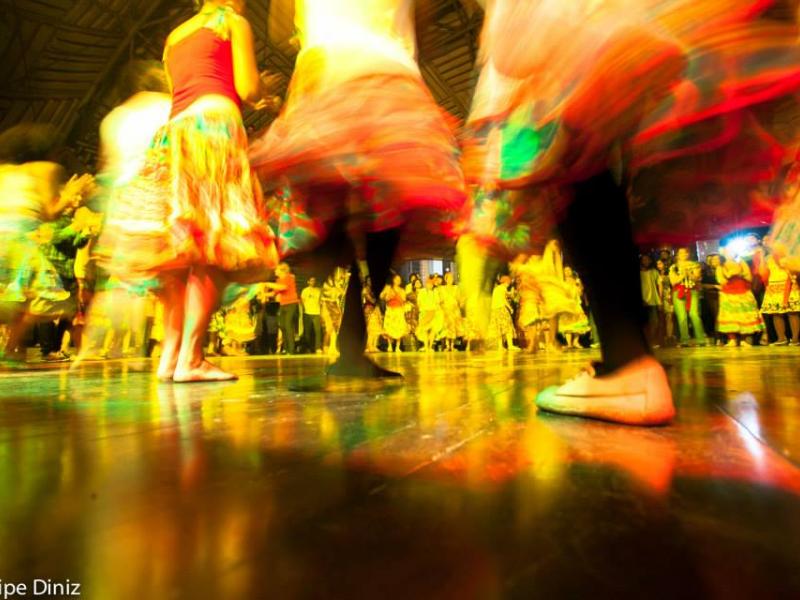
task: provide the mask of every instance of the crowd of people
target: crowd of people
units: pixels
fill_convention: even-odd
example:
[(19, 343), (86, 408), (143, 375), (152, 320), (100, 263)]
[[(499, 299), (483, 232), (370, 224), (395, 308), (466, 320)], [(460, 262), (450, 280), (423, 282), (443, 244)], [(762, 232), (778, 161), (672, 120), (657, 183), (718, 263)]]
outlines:
[(729, 247), (723, 247), (720, 252), (709, 254), (702, 263), (692, 259), (689, 247), (678, 248), (674, 255), (670, 250), (662, 250), (655, 255), (647, 254), (641, 256), (642, 297), (647, 315), (647, 336), (652, 346), (704, 346), (749, 347), (757, 345), (800, 346), (800, 291), (797, 272), (790, 270), (785, 259), (764, 249), (764, 245), (757, 240), (743, 257)]
[[(543, 390), (536, 401), (541, 410), (650, 425), (668, 422), (676, 412), (665, 370), (652, 354), (652, 346), (671, 342), (703, 344), (720, 335), (728, 346), (763, 338), (765, 315), (779, 346), (798, 342), (799, 171), (796, 159), (764, 116), (800, 88), (800, 54), (795, 21), (740, 0), (727, 7), (712, 0), (655, 0), (630, 9), (616, 3), (494, 0), (486, 5), (479, 77), (471, 112), (460, 131), (429, 93), (417, 62), (414, 1), (275, 0), (270, 14), (294, 15), (295, 33), (279, 40), (272, 20), (268, 28), (273, 43), (300, 47), (286, 101), (268, 129), (247, 137), (241, 109), (277, 110), (276, 77), (259, 71), (244, 0), (196, 0), (197, 13), (170, 31), (161, 64), (137, 69), (100, 129), (100, 174), (67, 179), (52, 157), (55, 136), (25, 125), (5, 133), (0, 146), (0, 194), (0, 226), (9, 242), (0, 251), (0, 297), (6, 328), (3, 361), (23, 361), (31, 330), (48, 360), (62, 360), (67, 329), (82, 358), (134, 351), (158, 355), (157, 378), (172, 383), (232, 380), (237, 376), (204, 359), (207, 354), (338, 352), (329, 375), (399, 377), (366, 357), (364, 351), (487, 349), (553, 352), (601, 344), (602, 361), (563, 386)], [(667, 235), (699, 240), (778, 215), (769, 250), (750, 265), (727, 249), (703, 270), (685, 249), (637, 264), (635, 240)], [(442, 255), (456, 248), (458, 272), (404, 280), (390, 269), (405, 258)], [(764, 284), (760, 307), (752, 286), (756, 279)], [(300, 290), (291, 265), (309, 278)], [(778, 192), (766, 197), (766, 181)]]

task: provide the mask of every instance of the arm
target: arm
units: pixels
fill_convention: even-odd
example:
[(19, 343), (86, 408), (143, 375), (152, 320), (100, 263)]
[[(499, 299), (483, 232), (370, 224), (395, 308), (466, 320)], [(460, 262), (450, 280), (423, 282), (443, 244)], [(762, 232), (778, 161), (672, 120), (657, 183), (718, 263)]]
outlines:
[(716, 275), (716, 279), (719, 284), (723, 286), (726, 282), (727, 284), (728, 279), (725, 274), (724, 269), (722, 266), (718, 267), (717, 267), (715, 275)]
[(743, 260), (741, 264), (742, 270), (742, 277), (748, 282), (752, 282), (752, 273), (750, 268), (748, 264)]
[(670, 267), (668, 274), (671, 285), (675, 286), (681, 282), (682, 278), (677, 268), (674, 265)]
[(269, 91), (259, 72), (256, 61), (254, 38), (251, 26), (245, 18), (238, 15), (230, 16), (230, 28), (233, 59), (234, 81), (236, 92), (243, 101), (254, 105), (258, 104), (269, 96)]
[(282, 292), (288, 290), (288, 285), (279, 283), (269, 282), (265, 282), (264, 285), (267, 289), (272, 290), (278, 292)]

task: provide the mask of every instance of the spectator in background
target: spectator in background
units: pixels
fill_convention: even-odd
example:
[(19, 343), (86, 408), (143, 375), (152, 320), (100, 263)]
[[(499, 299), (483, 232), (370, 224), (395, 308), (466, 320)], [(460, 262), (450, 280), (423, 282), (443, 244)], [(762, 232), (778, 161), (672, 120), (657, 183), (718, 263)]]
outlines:
[(702, 275), (700, 265), (696, 262), (690, 260), (689, 248), (683, 247), (677, 250), (675, 263), (670, 267), (669, 276), (672, 289), (672, 296), (675, 314), (677, 318), (680, 339), (679, 346), (687, 346), (690, 342), (688, 321), (691, 321), (693, 332), (697, 345), (706, 345), (707, 341), (700, 315), (700, 297), (699, 288)]
[(366, 352), (371, 353), (378, 352), (378, 342), (383, 334), (383, 312), (378, 301), (373, 295), (371, 279), (368, 274), (364, 279), (364, 284), (362, 287), (362, 302), (367, 329)]
[[(778, 253), (771, 252), (764, 261), (763, 251), (759, 249), (756, 253), (757, 259), (756, 264), (760, 265), (760, 277), (767, 282), (764, 298), (761, 307), (761, 314), (769, 316), (778, 338), (772, 345), (779, 346), (792, 345), (796, 346), (800, 345), (800, 290), (797, 283), (797, 274), (790, 271), (786, 268), (784, 257)], [(788, 318), (792, 340), (787, 339), (786, 318)]]
[(651, 255), (643, 254), (640, 259), (640, 275), (643, 304), (647, 317), (645, 333), (651, 347), (658, 348), (662, 342), (659, 335), (660, 315), (663, 299), (662, 281), (658, 271), (655, 267)]
[[(42, 251), (54, 267), (60, 278), (64, 288), (70, 295), (70, 299), (78, 305), (78, 286), (75, 270), (75, 262), (79, 250), (87, 245), (95, 232), (83, 228), (81, 223), (74, 220), (74, 207), (69, 207), (54, 221), (43, 226), (48, 229), (44, 242), (41, 246)], [(37, 329), (42, 357), (45, 361), (55, 361), (68, 360), (69, 356), (66, 350), (65, 336), (72, 330), (72, 317), (64, 315), (54, 320), (49, 320), (38, 324)]]
[(322, 291), (317, 285), (316, 277), (310, 277), (307, 282), (307, 286), (301, 291), (301, 298), (303, 310), (304, 328), (306, 340), (306, 344), (309, 350), (319, 354), (322, 353), (321, 299)]
[(701, 316), (706, 331), (711, 333), (712, 340), (717, 343), (721, 343), (717, 336), (718, 330), (717, 326), (720, 307), (720, 284), (718, 281), (718, 270), (721, 265), (720, 254), (711, 254), (706, 257), (701, 280), (702, 295), (701, 310)]
[(405, 309), (406, 301), (406, 293), (402, 283), (402, 277), (398, 274), (392, 274), (391, 283), (386, 285), (380, 295), (386, 306), (386, 310), (383, 323), (383, 330), (388, 339), (389, 347), (389, 352), (402, 351), (401, 340), (408, 334), (408, 325), (406, 319)]
[[(514, 351), (521, 350), (513, 344), (514, 329), (512, 315), (512, 308), (508, 297), (511, 278), (507, 275), (502, 275), (495, 286), (492, 295), (491, 312), (489, 328), (489, 337), (499, 340), (499, 350)], [(505, 340), (506, 346), (502, 347)]]
[(659, 336), (663, 344), (669, 344), (674, 342), (674, 305), (672, 300), (671, 285), (669, 274), (669, 265), (659, 258), (656, 262), (656, 269), (659, 275), (662, 304), (661, 307), (661, 331)]
[(348, 273), (343, 269), (338, 269), (333, 273), (329, 274), (322, 288), (322, 319), (324, 327), (325, 344), (328, 354), (338, 354), (337, 341), (342, 321), (345, 290), (347, 286)]
[(275, 268), (276, 282), (266, 282), (265, 287), (275, 292), (275, 296), (281, 306), (278, 315), (278, 326), (283, 338), (284, 348), (288, 354), (295, 354), (295, 334), (297, 327), (300, 300), (297, 293), (295, 277), (292, 273), (287, 263), (281, 263)]
[(409, 280), (405, 287), (406, 295), (410, 294), (414, 291), (416, 282), (419, 282), (420, 286), (418, 287), (423, 287), (419, 274), (415, 273), (412, 273), (409, 278)]

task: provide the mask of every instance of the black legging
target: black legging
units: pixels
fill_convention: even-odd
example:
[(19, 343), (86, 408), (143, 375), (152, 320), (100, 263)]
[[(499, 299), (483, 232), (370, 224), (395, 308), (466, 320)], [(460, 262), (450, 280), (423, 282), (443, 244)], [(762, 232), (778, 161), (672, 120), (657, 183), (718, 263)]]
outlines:
[(642, 304), (638, 254), (633, 237), (627, 198), (624, 187), (616, 183), (612, 174), (608, 171), (573, 185), (574, 198), (567, 209), (559, 226), (567, 257), (584, 282), (597, 328), (603, 356), (602, 372), (613, 371), (651, 352), (644, 334), (646, 318)]
[[(350, 276), (344, 302), (344, 309), (339, 338), (339, 347), (341, 356), (351, 358), (362, 355), (366, 344), (367, 330), (365, 317), (361, 302), (362, 296), (362, 286), (358, 266), (355, 261), (351, 264)], [(401, 233), (398, 228), (366, 235), (366, 258), (374, 297), (379, 297), (384, 282), (388, 279), (394, 254), (399, 242)]]

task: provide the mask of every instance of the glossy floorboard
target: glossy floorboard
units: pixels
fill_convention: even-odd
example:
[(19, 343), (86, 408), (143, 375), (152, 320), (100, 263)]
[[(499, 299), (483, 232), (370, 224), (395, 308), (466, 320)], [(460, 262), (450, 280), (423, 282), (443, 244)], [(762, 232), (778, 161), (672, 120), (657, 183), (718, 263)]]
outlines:
[(35, 578), (81, 581), (83, 599), (254, 598), (800, 598), (800, 350), (790, 349), (670, 351), (664, 354), (679, 406), (678, 420), (669, 428), (641, 429), (538, 414), (530, 402), (538, 389), (572, 375), (592, 355), (578, 352), (548, 359), (517, 355), (381, 355), (380, 362), (407, 374), (403, 384), (333, 382), (319, 387), (324, 358), (306, 357), (224, 360), (243, 377), (236, 383), (176, 386), (156, 383), (146, 361), (90, 363), (69, 374), (65, 366), (34, 372), (0, 374), (0, 581), (29, 582)]

